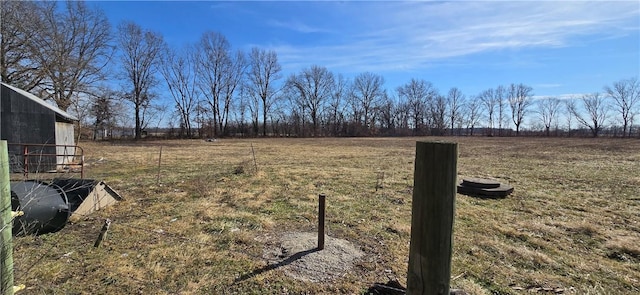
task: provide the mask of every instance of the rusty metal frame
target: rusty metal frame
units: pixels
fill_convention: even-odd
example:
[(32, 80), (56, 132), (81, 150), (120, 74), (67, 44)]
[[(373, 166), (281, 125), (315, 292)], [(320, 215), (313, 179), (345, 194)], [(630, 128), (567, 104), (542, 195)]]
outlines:
[[(68, 145), (46, 144), (34, 144), (12, 143), (8, 143), (9, 146), (19, 146), (22, 151), (22, 168), (24, 177), (28, 180), (29, 174), (29, 159), (34, 157), (41, 158), (44, 156), (56, 157), (56, 163), (54, 164), (56, 168), (54, 173), (60, 173), (61, 170), (67, 173), (77, 173), (72, 169), (66, 170), (58, 168), (61, 166), (63, 167), (68, 166), (79, 166), (81, 178), (84, 179), (84, 152), (83, 148), (77, 145)], [(67, 163), (57, 163), (57, 157), (72, 157), (75, 162), (71, 164)], [(73, 148), (75, 152), (72, 154), (58, 154), (57, 151), (59, 147), (66, 148)], [(54, 147), (57, 153), (42, 153), (44, 147)]]

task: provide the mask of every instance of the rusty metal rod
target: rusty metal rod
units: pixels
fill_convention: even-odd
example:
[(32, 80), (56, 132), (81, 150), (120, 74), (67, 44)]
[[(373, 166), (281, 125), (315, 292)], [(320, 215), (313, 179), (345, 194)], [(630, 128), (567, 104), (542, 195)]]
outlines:
[(158, 161), (157, 177), (157, 181), (156, 185), (159, 186), (160, 182), (161, 165), (162, 151), (163, 146), (160, 146), (160, 149)]
[(29, 168), (28, 159), (28, 148), (25, 144), (24, 148), (23, 157), (23, 165), (24, 171), (23, 173), (24, 177), (28, 179)]
[(326, 196), (324, 194), (320, 194), (319, 197), (318, 218), (318, 244), (317, 248), (318, 250), (322, 250), (324, 249), (325, 239), (325, 210), (326, 204), (325, 200)]
[[(8, 146), (17, 146), (21, 147), (23, 160), (22, 164), (24, 178), (29, 179), (29, 168), (32, 164), (28, 159), (32, 157), (37, 157), (36, 162), (40, 163), (42, 158), (51, 156), (56, 157), (73, 157), (75, 160), (78, 156), (81, 158), (80, 163), (55, 163), (57, 164), (49, 163), (56, 166), (79, 165), (80, 169), (81, 178), (84, 179), (84, 151), (82, 147), (75, 145), (42, 144), (38, 144), (8, 143)], [(43, 153), (44, 147), (64, 148), (66, 152), (62, 153), (52, 153)], [(67, 148), (74, 148), (74, 153), (72, 154), (66, 153)], [(36, 148), (36, 152), (29, 152), (32, 151), (29, 147)]]

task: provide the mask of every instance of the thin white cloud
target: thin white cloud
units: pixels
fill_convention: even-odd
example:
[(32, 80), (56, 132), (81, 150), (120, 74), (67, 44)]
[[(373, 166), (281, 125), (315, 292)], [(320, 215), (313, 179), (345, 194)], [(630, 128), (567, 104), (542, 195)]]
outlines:
[(281, 21), (272, 19), (267, 22), (268, 25), (279, 28), (282, 28), (302, 33), (311, 33), (328, 32), (327, 30), (316, 27), (311, 26), (306, 24), (299, 21)]
[[(307, 66), (312, 63), (353, 71), (387, 71), (420, 69), (440, 60), (499, 50), (515, 50), (531, 48), (557, 48), (571, 46), (585, 46), (588, 39), (616, 37), (638, 34), (639, 29), (640, 5), (636, 2), (523, 2), (512, 1), (508, 2), (455, 2), (435, 3), (413, 2), (351, 3), (349, 12), (343, 5), (341, 12), (345, 15), (344, 22), (334, 24), (345, 35), (341, 43), (320, 46), (316, 45), (282, 44), (271, 47), (276, 50), (283, 64)], [(313, 24), (271, 22), (273, 24), (301, 32), (313, 32), (319, 29)]]

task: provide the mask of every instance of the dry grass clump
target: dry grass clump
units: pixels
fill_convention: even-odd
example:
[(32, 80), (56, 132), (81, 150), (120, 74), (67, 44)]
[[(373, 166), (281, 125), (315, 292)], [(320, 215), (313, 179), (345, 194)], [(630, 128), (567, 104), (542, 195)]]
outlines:
[[(220, 140), (214, 143), (197, 140), (126, 143), (81, 143), (85, 150), (88, 177), (104, 180), (127, 199), (123, 202), (68, 225), (59, 233), (34, 237), (22, 237), (15, 240), (16, 283), (25, 283), (29, 294), (359, 294), (376, 282), (387, 282), (393, 276), (405, 284), (408, 259), (415, 145), (416, 138), (324, 138), (320, 139), (280, 139)], [(610, 139), (476, 138), (423, 138), (427, 140), (457, 141), (459, 145), (458, 173), (460, 177), (484, 177), (506, 182), (515, 187), (515, 193), (505, 199), (484, 199), (457, 195), (452, 266), (452, 285), (473, 294), (520, 294), (530, 292), (558, 292), (570, 294), (636, 294), (640, 292), (640, 141)], [(327, 235), (353, 243), (364, 255), (355, 262), (355, 268), (337, 279), (319, 283), (294, 279), (278, 268), (245, 276), (266, 267), (263, 251), (266, 242), (261, 237), (270, 236), (276, 239), (289, 232), (314, 232), (316, 228), (317, 196), (320, 192), (327, 195)], [(113, 220), (108, 236), (99, 249), (92, 247), (105, 217)], [(158, 169), (160, 145), (162, 149), (162, 163)]]
[(606, 249), (609, 251), (608, 256), (610, 258), (619, 260), (625, 262), (632, 262), (637, 264), (640, 263), (640, 239), (636, 236), (637, 237), (629, 236), (617, 236), (612, 240), (608, 241), (605, 245)]

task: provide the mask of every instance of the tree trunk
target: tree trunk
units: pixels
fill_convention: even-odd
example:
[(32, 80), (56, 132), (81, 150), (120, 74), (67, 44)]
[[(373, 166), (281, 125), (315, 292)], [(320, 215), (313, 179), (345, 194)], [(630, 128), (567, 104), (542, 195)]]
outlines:
[(263, 136), (266, 137), (267, 133), (267, 117), (266, 102), (266, 98), (263, 98)]
[(141, 106), (137, 105), (135, 107), (135, 138), (136, 140), (141, 139), (141, 131), (140, 112), (140, 107)]

